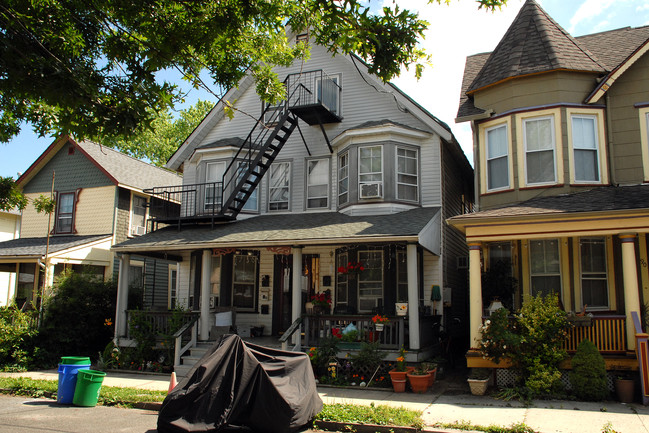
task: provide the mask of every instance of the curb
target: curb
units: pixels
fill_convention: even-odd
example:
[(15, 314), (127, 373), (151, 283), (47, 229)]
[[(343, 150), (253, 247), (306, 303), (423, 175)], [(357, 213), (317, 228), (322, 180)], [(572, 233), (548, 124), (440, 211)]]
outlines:
[(162, 402), (136, 402), (138, 403), (133, 403), (133, 407), (137, 409), (149, 410), (153, 411), (157, 411), (159, 412), (162, 406)]
[[(474, 431), (464, 431), (453, 429), (435, 428), (430, 426), (426, 426), (422, 429), (413, 427), (382, 425), (366, 424), (347, 423), (328, 421), (313, 421), (313, 428), (319, 430), (334, 432), (374, 433), (457, 433), (471, 433)], [(483, 433), (481, 432), (474, 432), (477, 433)]]

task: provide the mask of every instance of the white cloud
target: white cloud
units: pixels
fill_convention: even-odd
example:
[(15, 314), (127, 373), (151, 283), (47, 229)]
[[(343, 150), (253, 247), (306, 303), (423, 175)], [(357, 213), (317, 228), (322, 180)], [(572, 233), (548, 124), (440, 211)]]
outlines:
[(421, 80), (417, 81), (412, 71), (404, 71), (401, 77), (394, 80), (395, 84), (434, 115), (449, 125), (470, 161), (473, 159), (471, 127), (468, 122), (457, 124), (454, 121), (459, 103), (461, 84), (466, 57), (476, 53), (493, 51), (515, 17), (523, 3), (523, 0), (510, 0), (503, 9), (492, 13), (477, 9), (477, 3), (466, 0), (454, 1), (447, 5), (429, 4), (424, 0), (400, 0), (398, 3), (400, 8), (420, 11), (420, 17), (430, 23), (423, 46), (432, 57), (433, 65), (426, 68)]
[(585, 24), (605, 13), (607, 9), (614, 5), (616, 2), (619, 7), (620, 0), (586, 0), (581, 5), (570, 20), (570, 26), (568, 30), (569, 33), (574, 34), (577, 26), (581, 24)]

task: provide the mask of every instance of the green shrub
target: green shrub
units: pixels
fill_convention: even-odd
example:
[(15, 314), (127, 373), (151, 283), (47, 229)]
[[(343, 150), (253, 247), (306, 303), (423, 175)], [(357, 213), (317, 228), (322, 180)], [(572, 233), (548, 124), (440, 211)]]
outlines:
[(379, 350), (380, 342), (374, 342), (370, 343), (366, 342), (362, 342), (360, 351), (351, 357), (354, 366), (363, 369), (367, 369), (374, 372), (381, 364), (386, 355), (386, 353)]
[(596, 401), (604, 400), (608, 395), (608, 388), (606, 374), (605, 361), (595, 345), (591, 341), (586, 339), (580, 343), (572, 360), (572, 370), (570, 378), (574, 394), (579, 400)]
[(37, 333), (34, 316), (31, 312), (24, 312), (13, 306), (7, 307), (0, 307), (0, 370), (7, 371), (21, 371), (27, 369), (32, 360), (31, 355), (33, 352), (33, 340)]
[(71, 272), (65, 272), (59, 276), (56, 286), (53, 289), (52, 295), (44, 304), (44, 310), (43, 321), (35, 344), (41, 349), (40, 365), (49, 367), (57, 364), (61, 356), (88, 356), (95, 359), (113, 337), (113, 320), (115, 313), (115, 306), (117, 291), (116, 285), (112, 282), (98, 280), (96, 276), (90, 274)]

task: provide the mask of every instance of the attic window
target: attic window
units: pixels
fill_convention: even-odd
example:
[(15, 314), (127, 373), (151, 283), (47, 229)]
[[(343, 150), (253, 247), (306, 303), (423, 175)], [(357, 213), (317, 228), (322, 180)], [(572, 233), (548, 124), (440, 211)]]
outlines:
[(74, 155), (75, 150), (75, 146), (74, 145), (70, 145), (68, 148), (68, 155)]
[(308, 42), (309, 36), (308, 38), (308, 33), (304, 33), (296, 36), (296, 42)]

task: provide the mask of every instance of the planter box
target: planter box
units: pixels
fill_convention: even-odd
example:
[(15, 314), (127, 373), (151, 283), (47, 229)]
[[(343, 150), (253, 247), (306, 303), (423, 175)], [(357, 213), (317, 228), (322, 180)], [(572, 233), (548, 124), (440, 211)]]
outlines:
[(472, 395), (484, 395), (488, 389), (489, 379), (466, 379), (469, 384), (471, 391)]
[(361, 348), (361, 343), (359, 342), (344, 342), (342, 341), (338, 343), (338, 345), (339, 349), (346, 350), (360, 350)]

